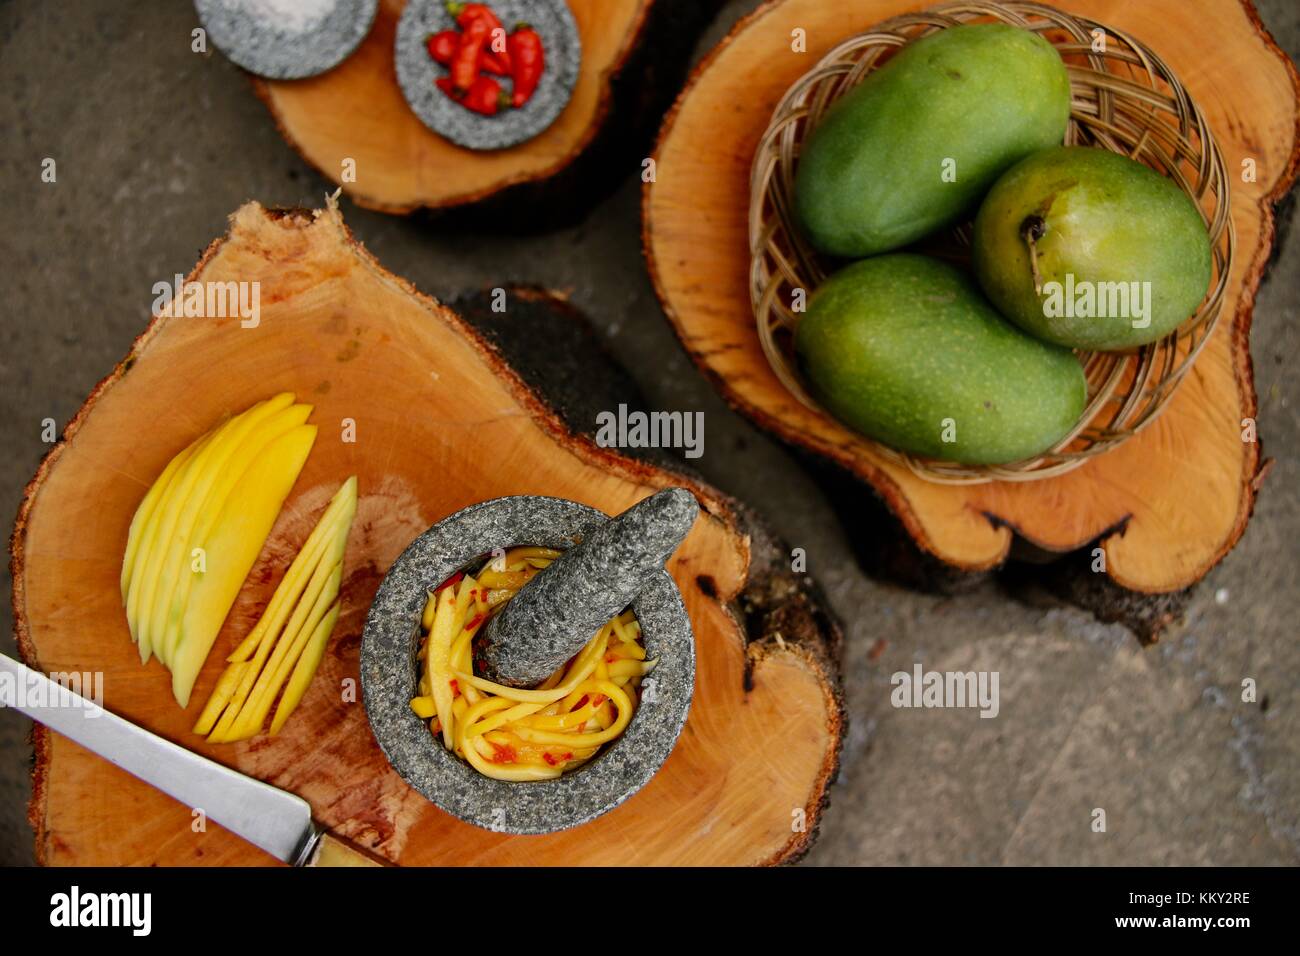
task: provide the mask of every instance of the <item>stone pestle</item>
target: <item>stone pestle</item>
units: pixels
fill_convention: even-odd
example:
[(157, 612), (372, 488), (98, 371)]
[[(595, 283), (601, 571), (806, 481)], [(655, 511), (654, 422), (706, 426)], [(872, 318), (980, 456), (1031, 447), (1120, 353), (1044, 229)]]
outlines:
[(529, 687), (539, 684), (581, 649), (604, 624), (627, 607), (683, 541), (700, 510), (693, 493), (678, 487), (657, 492), (600, 526), (534, 576), (486, 625), (474, 644), (475, 669), (488, 678), (510, 686)]

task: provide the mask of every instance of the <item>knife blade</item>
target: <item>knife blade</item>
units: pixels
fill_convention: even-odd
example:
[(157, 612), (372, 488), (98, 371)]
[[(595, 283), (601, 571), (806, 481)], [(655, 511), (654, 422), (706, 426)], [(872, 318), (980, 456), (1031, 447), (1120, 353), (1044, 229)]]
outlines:
[(193, 809), (201, 809), (208, 818), (284, 862), (297, 867), (312, 862), (319, 851), (323, 832), (311, 819), (310, 805), (298, 796), (249, 777), (158, 736), (114, 714), (88, 698), (13, 659), (0, 654), (0, 706), (9, 706), (67, 737)]

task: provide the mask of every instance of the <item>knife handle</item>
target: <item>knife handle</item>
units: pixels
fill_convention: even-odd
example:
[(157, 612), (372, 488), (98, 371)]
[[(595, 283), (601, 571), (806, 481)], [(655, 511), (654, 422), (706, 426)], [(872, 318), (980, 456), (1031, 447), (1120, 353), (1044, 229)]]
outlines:
[(391, 865), (328, 833), (322, 833), (313, 854), (307, 866), (312, 867), (375, 867)]

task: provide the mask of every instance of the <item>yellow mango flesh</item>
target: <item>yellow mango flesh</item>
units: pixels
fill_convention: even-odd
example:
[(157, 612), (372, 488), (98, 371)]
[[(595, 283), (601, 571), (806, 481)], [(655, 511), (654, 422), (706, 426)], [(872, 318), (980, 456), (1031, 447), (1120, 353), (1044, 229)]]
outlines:
[[(331, 622), (321, 638), (321, 653), (334, 624), (327, 613), (319, 620), (311, 614), (314, 608), (336, 604), (342, 557), (357, 505), (357, 483), (354, 475), (340, 487), (287, 571), (262, 616), (243, 643), (227, 659), (233, 662), (246, 662), (247, 666), (208, 739), (212, 742), (230, 742), (255, 735), (284, 677), (274, 680), (277, 669), (285, 671), (298, 659), (291, 682), (302, 681), (299, 698), (319, 662), (319, 655), (305, 676), (300, 676), (303, 666), (298, 656), (304, 646), (313, 647), (325, 619)], [(295, 704), (278, 709), (275, 717), (282, 726)], [(300, 634), (305, 637), (295, 654), (293, 643)]]
[(141, 645), (157, 654), (167, 663), (161, 647), (158, 604), (169, 596), (171, 585), (174, 581), (168, 573), (177, 556), (177, 551), (185, 547), (187, 503), (206, 494), (211, 478), (224, 463), (235, 437), (243, 434), (250, 417), (261, 413), (268, 402), (260, 402), (244, 412), (233, 417), (218, 427), (178, 473), (177, 478), (160, 508), (148, 563), (142, 570), (137, 620)]
[[(170, 666), (171, 641), (164, 639), (167, 605), (177, 580), (193, 549), (189, 542), (193, 522), (214, 484), (225, 474), (231, 456), (254, 427), (292, 404), (293, 393), (282, 393), (258, 403), (215, 428), (191, 445), (145, 519), (140, 554), (134, 562), (127, 597), (127, 614), (133, 637), (138, 641), (142, 662), (146, 662), (151, 653), (156, 653), (165, 665)], [(171, 468), (170, 464), (154, 487), (161, 487)], [(137, 513), (147, 508), (143, 502)], [(242, 470), (246, 464), (235, 465)], [(131, 547), (128, 534), (128, 554)]]
[(193, 732), (200, 734), (207, 734), (215, 724), (218, 717), (231, 698), (244, 672), (250, 664), (246, 662), (236, 662), (229, 665), (222, 674), (193, 728)]
[(340, 612), (340, 606), (337, 598), (326, 615), (316, 628), (295, 667), (274, 714), (270, 730), (272, 736), (277, 735), (303, 696), (322, 659), (328, 639), (334, 628)]
[(242, 475), (273, 441), (293, 428), (303, 425), (313, 409), (311, 405), (294, 405), (261, 417), (251, 416), (241, 434), (232, 435), (232, 448), (224, 463), (216, 466), (201, 501), (197, 493), (187, 501), (178, 527), (174, 550), (166, 567), (162, 593), (155, 605), (151, 628), (158, 654), (168, 665), (174, 658), (180, 622), (193, 580), (198, 576), (192, 569), (192, 552), (207, 538), (232, 490)]
[(232, 736), (239, 739), (254, 735), (262, 726), (272, 703), (311, 637), (337, 599), (342, 573), (341, 564), (334, 564), (323, 587), (297, 629), (291, 634), (286, 630), (277, 643), (275, 650), (259, 678), (249, 699), (232, 728)]
[(451, 643), (455, 636), (453, 628), (456, 604), (453, 588), (448, 587), (437, 593), (435, 600), (435, 611), (427, 646), (427, 669), (430, 679), (430, 689), (435, 702), (445, 744), (450, 750), (453, 746), (454, 718), (452, 707), (452, 692), (449, 685)]
[(182, 496), (181, 486), (188, 480), (196, 457), (214, 440), (219, 430), (215, 429), (191, 445), (186, 461), (172, 477), (142, 531), (142, 537), (128, 589), (126, 611), (133, 638), (137, 641), (142, 663), (146, 663), (152, 651), (152, 644), (148, 630), (149, 615), (146, 595), (146, 582), (156, 576), (163, 549), (164, 524), (174, 512), (170, 505), (171, 500)]
[(172, 662), (173, 694), (182, 708), (187, 707), (195, 679), (225, 619), (311, 449), (318, 431), (314, 425), (299, 425), (273, 441), (235, 484), (208, 538), (202, 544), (206, 552), (207, 570), (193, 580), (180, 624)]
[(336, 539), (340, 521), (350, 526), (356, 505), (356, 480), (353, 476), (334, 496), (277, 587), (261, 618), (239, 647), (228, 656), (229, 661), (246, 660), (253, 655), (268, 632), (276, 636), (297, 604), (310, 576), (316, 569), (326, 548)]
[(175, 474), (189, 458), (198, 442), (188, 446), (172, 458), (162, 473), (149, 489), (133, 517), (128, 534), (128, 541), (124, 556), (120, 582), (122, 599), (125, 605), (128, 595), (134, 567), (140, 548), (144, 529), (149, 523), (158, 505), (159, 500), (163, 498)]

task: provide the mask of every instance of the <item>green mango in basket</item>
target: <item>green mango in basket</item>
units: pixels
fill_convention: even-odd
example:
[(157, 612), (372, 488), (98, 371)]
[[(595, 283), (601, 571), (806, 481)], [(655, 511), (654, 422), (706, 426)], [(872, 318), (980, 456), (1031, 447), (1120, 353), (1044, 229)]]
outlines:
[(981, 295), (973, 279), (951, 265), (920, 255), (897, 252), (857, 262), (832, 275), (811, 297), (795, 335), (796, 352), (806, 381), (825, 408), (847, 425), (894, 448), (924, 456), (969, 464), (1000, 464), (1031, 457), (1052, 447), (1072, 429), (1086, 405), (1087, 385), (1081, 364), (1070, 351), (1038, 341), (1003, 320)]
[(1211, 240), (1197, 206), (1171, 179), (1127, 157), (1098, 148), (1060, 147), (1035, 154), (1013, 167), (994, 185), (977, 214), (973, 238), (973, 262), (984, 292), (1005, 316), (1040, 339), (1074, 348), (1105, 351), (1129, 349), (1164, 337), (1194, 313), (1206, 295), (1212, 276)]
[(796, 170), (795, 203), (797, 216), (809, 240), (825, 254), (860, 258), (897, 248), (970, 214), (999, 174), (1032, 152), (1062, 142), (1070, 114), (1070, 86), (1063, 62), (1053, 46), (1033, 32), (1004, 24), (973, 24), (944, 29), (909, 44), (831, 107), (802, 149)]

